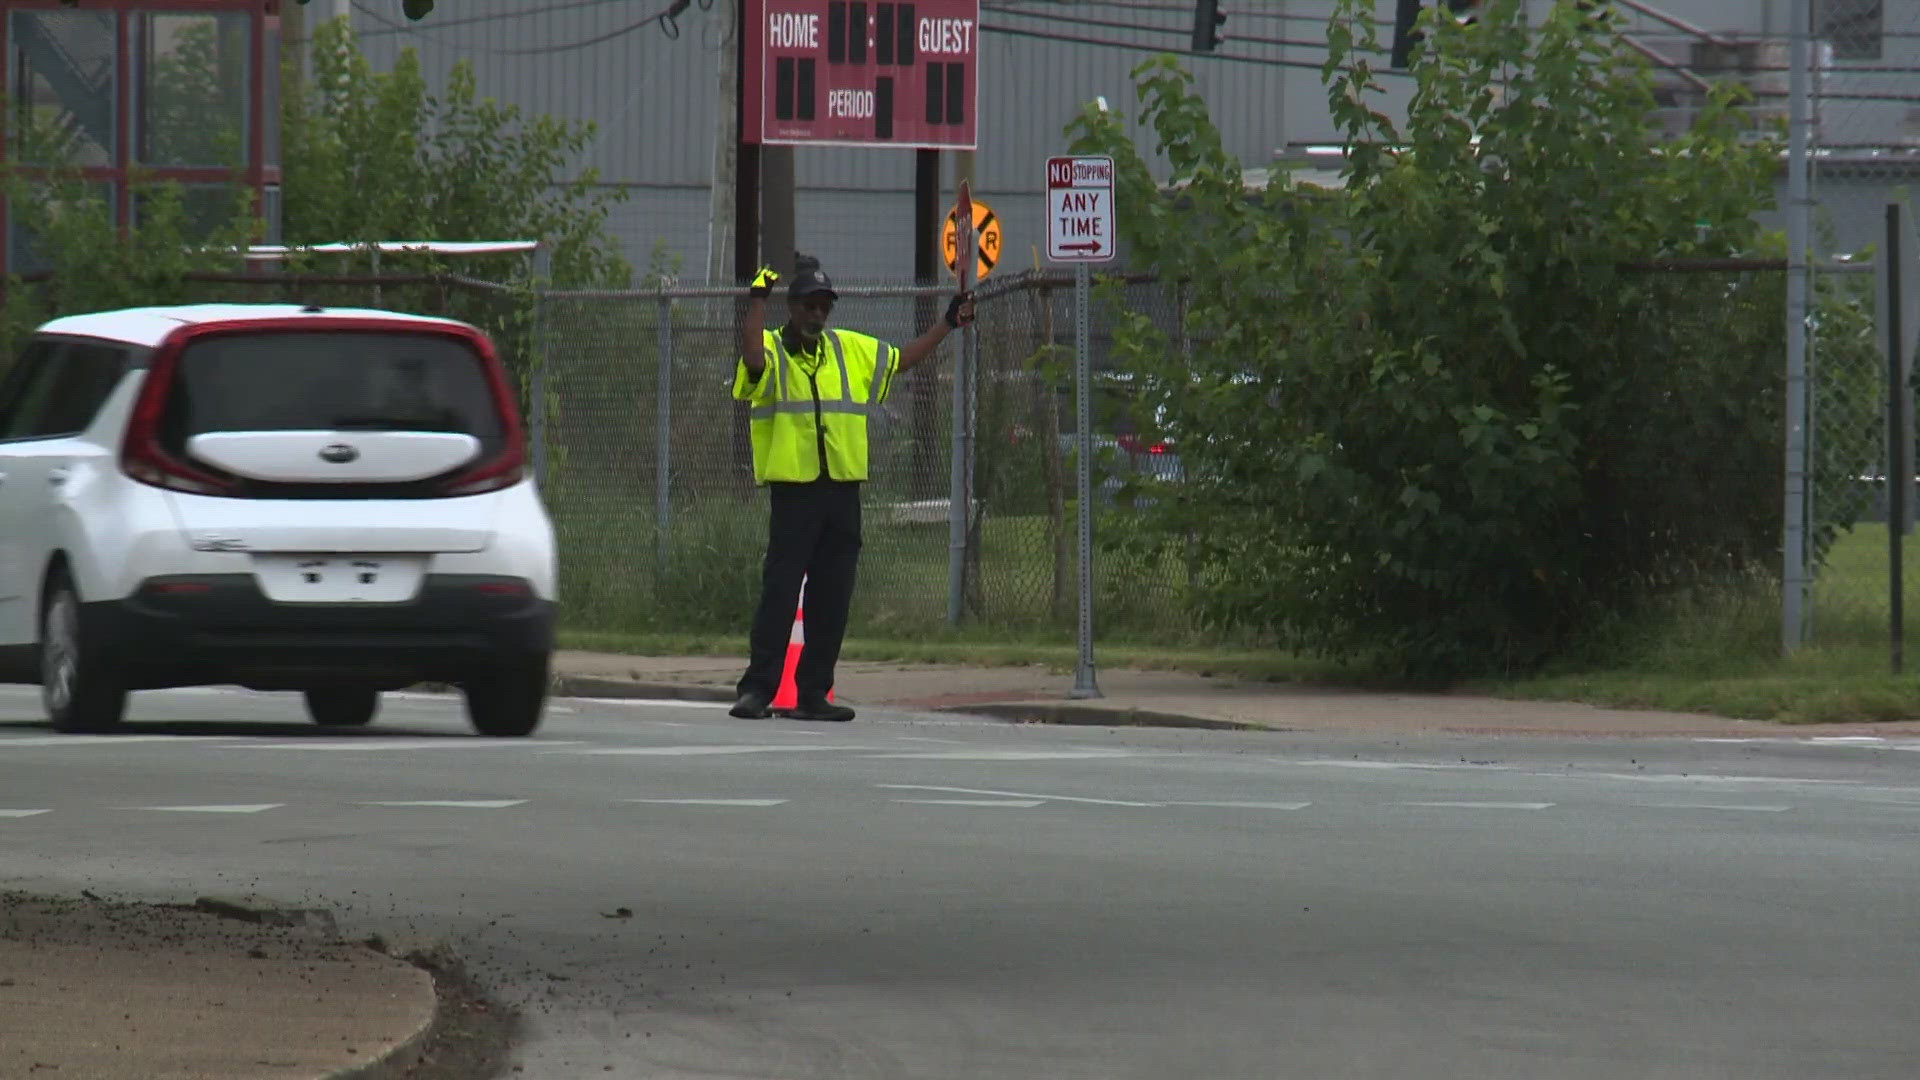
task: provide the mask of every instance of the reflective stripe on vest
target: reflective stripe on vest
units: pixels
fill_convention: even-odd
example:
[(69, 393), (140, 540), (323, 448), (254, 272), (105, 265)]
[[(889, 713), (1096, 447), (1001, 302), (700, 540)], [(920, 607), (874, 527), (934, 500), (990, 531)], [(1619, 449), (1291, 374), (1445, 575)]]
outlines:
[(825, 347), (814, 354), (818, 359), (810, 374), (803, 369), (778, 332), (768, 331), (762, 339), (767, 367), (774, 369), (769, 377), (763, 370), (763, 390), (759, 402), (749, 407), (754, 451), (755, 478), (761, 482), (805, 482), (822, 476), (854, 481), (867, 479), (869, 467), (868, 418), (878, 409), (867, 400), (855, 400), (855, 383), (861, 387), (861, 397), (872, 399), (881, 388), (881, 357), (893, 354), (863, 335), (850, 342), (833, 330), (822, 335), (840, 374), (837, 399), (823, 396), (834, 388), (832, 374), (819, 369), (828, 362)]
[[(793, 361), (777, 333), (772, 341), (776, 352), (776, 402), (752, 407), (749, 412), (751, 420), (769, 419), (778, 414), (815, 415), (816, 409), (823, 414), (830, 413), (865, 417), (870, 415), (871, 405), (853, 401), (848, 370), (842, 345), (837, 335), (829, 330), (824, 336), (831, 345), (840, 375), (842, 394), (838, 401), (808, 399), (804, 400), (788, 400), (789, 388), (794, 381)], [(870, 388), (869, 397), (874, 396)]]

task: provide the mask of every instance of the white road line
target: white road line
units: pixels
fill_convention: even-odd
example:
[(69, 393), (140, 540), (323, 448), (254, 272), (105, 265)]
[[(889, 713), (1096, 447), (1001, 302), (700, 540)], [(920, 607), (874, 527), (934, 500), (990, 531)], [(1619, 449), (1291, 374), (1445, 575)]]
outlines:
[(1141, 756), (1138, 752), (1124, 750), (1046, 751), (1013, 751), (962, 750), (958, 751), (940, 751), (877, 753), (869, 756), (878, 759), (943, 761), (1010, 761), (1087, 760), (1109, 760)]
[(408, 808), (504, 809), (524, 804), (527, 800), (517, 799), (515, 800), (434, 800), (380, 801), (364, 802), (359, 805)]
[(0, 809), (0, 818), (25, 818), (50, 813), (50, 809)]
[(1220, 801), (1219, 801), (1172, 801), (1164, 804), (1170, 806), (1181, 806), (1211, 808), (1284, 810), (1289, 811), (1304, 809), (1313, 804), (1309, 802)]
[(251, 742), (230, 744), (222, 749), (327, 751), (336, 752), (491, 749), (509, 750), (544, 749), (548, 747), (581, 745), (582, 740), (540, 740), (536, 741), (490, 738), (484, 739), (455, 737), (426, 740), (372, 739), (338, 740), (316, 737), (312, 739), (290, 742)]
[(1507, 771), (1509, 767), (1494, 765), (1477, 765), (1465, 763), (1432, 763), (1362, 760), (1331, 760), (1323, 759), (1301, 760), (1272, 759), (1282, 764), (1332, 767), (1369, 770), (1449, 770), (1472, 771)]
[(785, 799), (761, 798), (682, 798), (678, 799), (660, 798), (627, 798), (619, 801), (630, 803), (643, 804), (730, 807), (768, 807), (781, 805), (789, 801)]
[(1863, 782), (1854, 780), (1756, 776), (1726, 776), (1703, 774), (1586, 773), (1546, 772), (1528, 772), (1528, 776), (1562, 779), (1590, 779), (1625, 780), (1656, 783), (1755, 784), (1779, 784), (1783, 785), (1814, 784), (1857, 786)]
[(1778, 813), (1786, 812), (1794, 808), (1788, 805), (1752, 805), (1701, 803), (1668, 803), (1635, 802), (1627, 804), (1638, 807), (1660, 809), (1708, 810), (1724, 811)]
[(286, 804), (268, 804), (197, 805), (122, 807), (117, 809), (190, 813), (209, 813), (250, 814), (278, 808)]
[(587, 697), (571, 697), (566, 700), (604, 705), (665, 708), (710, 709), (731, 709), (731, 703), (672, 699), (634, 699)]
[(922, 791), (999, 797), (1010, 799), (1032, 799), (1130, 807), (1156, 807), (1162, 805), (1158, 803), (1115, 800), (971, 788), (896, 784), (877, 784), (878, 788), (894, 790)]
[(957, 799), (894, 799), (894, 803), (947, 806), (1018, 808), (1032, 808), (1044, 805), (1043, 800), (1003, 800), (981, 799), (977, 800)]
[(0, 736), (0, 750), (11, 748), (35, 748), (81, 746), (104, 746), (137, 743), (195, 743), (209, 741), (233, 741), (234, 737), (227, 736), (127, 735), (66, 735), (11, 737)]
[(592, 756), (696, 756), (835, 751), (862, 751), (874, 748), (863, 746), (831, 746), (786, 744), (774, 745), (719, 745), (708, 744), (685, 746), (624, 747), (550, 751), (559, 755)]
[(919, 742), (949, 745), (962, 745), (960, 740), (926, 737), (899, 736), (897, 741)]
[(1553, 807), (1555, 803), (1545, 802), (1484, 802), (1462, 801), (1416, 801), (1412, 802), (1399, 802), (1392, 805), (1426, 808), (1492, 809), (1527, 810), (1541, 810)]

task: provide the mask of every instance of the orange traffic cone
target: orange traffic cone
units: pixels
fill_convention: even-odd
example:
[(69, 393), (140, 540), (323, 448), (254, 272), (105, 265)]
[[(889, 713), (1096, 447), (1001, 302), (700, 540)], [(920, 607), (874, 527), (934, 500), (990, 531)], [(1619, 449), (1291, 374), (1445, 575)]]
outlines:
[[(806, 583), (804, 577), (801, 594), (790, 636), (790, 640), (778, 689), (770, 707), (774, 709), (794, 709), (798, 704), (796, 677), (797, 666), (805, 640), (804, 627), (804, 600)], [(827, 696), (830, 701), (834, 698), (830, 688)]]

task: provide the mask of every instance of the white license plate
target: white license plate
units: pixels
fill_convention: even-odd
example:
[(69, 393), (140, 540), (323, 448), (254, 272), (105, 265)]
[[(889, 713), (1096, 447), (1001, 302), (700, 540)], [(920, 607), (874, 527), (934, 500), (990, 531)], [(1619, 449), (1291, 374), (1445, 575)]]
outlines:
[(277, 602), (336, 603), (396, 603), (413, 599), (423, 579), (426, 555), (254, 554), (253, 572), (267, 598)]

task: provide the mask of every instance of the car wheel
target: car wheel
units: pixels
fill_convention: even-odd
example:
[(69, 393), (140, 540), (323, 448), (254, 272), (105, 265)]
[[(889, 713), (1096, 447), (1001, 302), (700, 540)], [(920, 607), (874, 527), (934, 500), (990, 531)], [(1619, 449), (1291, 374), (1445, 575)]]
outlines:
[(95, 643), (89, 639), (82, 622), (79, 598), (69, 578), (62, 572), (52, 579), (42, 616), (40, 639), (42, 699), (44, 707), (56, 731), (81, 733), (106, 731), (118, 726), (124, 715), (127, 692), (114, 676)]
[(304, 694), (308, 714), (315, 723), (329, 727), (356, 727), (368, 725), (377, 713), (379, 704), (379, 693), (372, 689), (348, 687), (306, 690)]
[(463, 690), (467, 712), (472, 726), (482, 735), (497, 737), (518, 737), (530, 734), (540, 723), (549, 686), (549, 656), (540, 656), (505, 663), (465, 681)]

